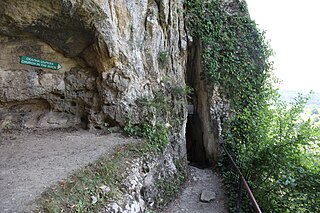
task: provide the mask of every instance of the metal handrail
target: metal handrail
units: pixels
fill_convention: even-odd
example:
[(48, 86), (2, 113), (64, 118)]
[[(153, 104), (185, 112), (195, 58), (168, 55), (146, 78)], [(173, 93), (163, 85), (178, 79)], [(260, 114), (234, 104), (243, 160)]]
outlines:
[(232, 157), (229, 153), (223, 142), (221, 142), (220, 145), (223, 148), (229, 159), (233, 165), (240, 177), (245, 189), (246, 190), (250, 200), (254, 208), (257, 213), (262, 213), (262, 212), (251, 190), (240, 170), (236, 163), (235, 162)]

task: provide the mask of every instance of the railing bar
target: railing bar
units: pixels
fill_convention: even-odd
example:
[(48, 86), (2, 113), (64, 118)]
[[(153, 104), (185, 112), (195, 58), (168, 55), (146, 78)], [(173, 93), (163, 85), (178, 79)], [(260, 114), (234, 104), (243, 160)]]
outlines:
[(223, 143), (220, 143), (220, 144), (224, 150), (228, 157), (231, 162), (239, 175), (240, 175), (241, 180), (244, 185), (244, 187), (246, 190), (255, 210), (258, 213), (262, 213), (262, 212), (252, 192), (240, 170), (230, 154)]
[(238, 184), (238, 196), (236, 210), (237, 213), (240, 213), (242, 200), (242, 183), (241, 178), (239, 175)]
[(241, 174), (242, 183), (243, 183), (245, 188), (252, 203), (254, 208), (257, 213), (262, 213), (262, 212), (253, 194), (244, 177)]

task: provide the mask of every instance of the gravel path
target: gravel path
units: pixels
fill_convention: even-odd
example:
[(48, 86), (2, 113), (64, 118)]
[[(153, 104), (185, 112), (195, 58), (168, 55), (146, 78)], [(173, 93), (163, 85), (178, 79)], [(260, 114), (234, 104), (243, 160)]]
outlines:
[[(177, 198), (173, 201), (164, 209), (162, 213), (224, 213), (228, 212), (226, 205), (226, 199), (222, 182), (221, 177), (211, 169), (199, 169), (195, 167), (190, 166), (189, 169), (190, 170), (189, 179), (186, 184), (184, 188)], [(204, 190), (205, 191), (215, 194), (215, 199), (210, 202), (200, 202), (200, 196)]]
[(133, 139), (123, 137), (119, 134), (112, 134), (99, 136), (84, 130), (70, 131), (55, 131), (20, 132), (10, 133), (0, 133), (0, 212), (29, 212), (32, 204), (40, 195), (44, 191), (50, 186), (60, 180), (66, 178), (75, 170), (88, 164), (96, 160), (103, 154), (112, 154), (113, 150), (116, 146), (131, 142)]

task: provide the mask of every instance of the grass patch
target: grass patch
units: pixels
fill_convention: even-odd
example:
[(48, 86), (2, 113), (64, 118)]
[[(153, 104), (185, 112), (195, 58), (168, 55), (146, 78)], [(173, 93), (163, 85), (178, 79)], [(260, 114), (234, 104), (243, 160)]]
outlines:
[(160, 51), (158, 54), (158, 61), (161, 68), (164, 68), (166, 63), (168, 63), (169, 58), (169, 54), (168, 51)]
[(84, 168), (79, 170), (68, 179), (60, 181), (59, 183), (43, 194), (43, 198), (39, 202), (40, 207), (37, 212), (93, 212), (103, 208), (106, 204), (115, 200), (120, 199), (125, 189), (120, 185), (126, 176), (127, 172), (126, 168), (129, 168), (130, 159), (141, 156), (141, 154), (149, 151), (146, 142), (134, 143), (117, 148), (112, 158), (108, 158), (107, 156), (102, 157), (94, 163), (89, 165)]

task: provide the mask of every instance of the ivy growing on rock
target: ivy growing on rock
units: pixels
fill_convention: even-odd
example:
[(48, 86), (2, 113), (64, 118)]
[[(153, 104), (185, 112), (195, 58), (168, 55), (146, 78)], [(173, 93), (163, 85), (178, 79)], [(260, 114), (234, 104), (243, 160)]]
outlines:
[(231, 103), (231, 117), (227, 123), (229, 127), (228, 138), (240, 143), (253, 142), (257, 140), (252, 133), (253, 121), (259, 109), (266, 104), (272, 90), (271, 83), (271, 77), (272, 63), (269, 59), (273, 52), (269, 45), (263, 32), (258, 29), (254, 21), (250, 19), (245, 2), (241, 1), (233, 4), (217, 0), (208, 1), (194, 0), (189, 0), (186, 2), (188, 26), (194, 37), (200, 39), (202, 43), (202, 56), (205, 76), (209, 85), (220, 88), (220, 93), (226, 97)]

